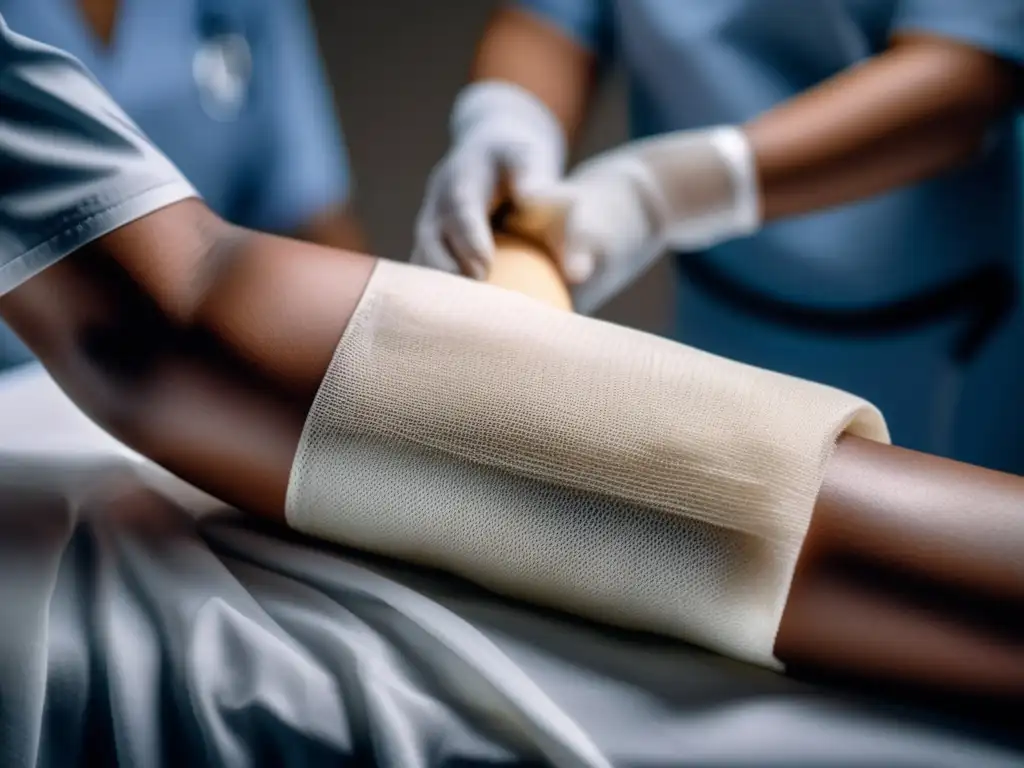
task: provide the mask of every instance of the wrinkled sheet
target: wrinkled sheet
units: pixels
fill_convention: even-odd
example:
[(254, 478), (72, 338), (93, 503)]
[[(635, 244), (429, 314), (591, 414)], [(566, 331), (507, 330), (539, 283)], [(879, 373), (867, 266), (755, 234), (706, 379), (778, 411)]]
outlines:
[(0, 765), (249, 766), (377, 765), (400, 768), (435, 766), (923, 766), (1021, 766), (1024, 762), (1024, 737), (961, 717), (855, 696), (740, 665), (674, 642), (617, 631), (503, 600), (457, 580), (313, 541), (276, 527), (249, 521), (151, 466), (91, 425), (34, 365), (0, 378)]

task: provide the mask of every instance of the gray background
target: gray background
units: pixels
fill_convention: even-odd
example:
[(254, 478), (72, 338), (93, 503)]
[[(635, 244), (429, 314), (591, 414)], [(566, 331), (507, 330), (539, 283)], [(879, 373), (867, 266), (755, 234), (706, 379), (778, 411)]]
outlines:
[[(447, 147), (447, 115), (458, 89), (465, 83), (477, 41), (492, 10), (499, 4), (496, 0), (386, 0), (377, 3), (364, 0), (310, 0), (323, 57), (329, 73), (352, 160), (356, 185), (356, 208), (370, 236), (373, 252), (390, 258), (406, 259), (411, 249), (413, 224), (429, 171)], [(602, 312), (602, 316), (648, 330), (664, 331), (668, 326), (672, 276), (664, 263), (655, 268)], [(619, 78), (614, 78), (594, 107), (588, 129), (577, 154), (587, 154), (625, 139), (624, 89)]]

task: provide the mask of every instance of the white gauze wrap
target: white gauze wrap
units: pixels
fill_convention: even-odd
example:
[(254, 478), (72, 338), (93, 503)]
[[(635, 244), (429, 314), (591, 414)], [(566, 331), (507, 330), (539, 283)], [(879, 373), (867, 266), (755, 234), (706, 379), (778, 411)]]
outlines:
[(495, 591), (618, 625), (673, 635), (740, 659), (774, 667), (773, 645), (797, 559), (834, 442), (843, 430), (882, 442), (889, 439), (882, 415), (865, 401), (835, 389), (732, 362), (652, 335), (561, 311), (503, 289), (424, 269), (381, 260), (339, 345), (309, 413), (290, 477), (286, 511), (289, 524), (302, 532), (462, 575)]

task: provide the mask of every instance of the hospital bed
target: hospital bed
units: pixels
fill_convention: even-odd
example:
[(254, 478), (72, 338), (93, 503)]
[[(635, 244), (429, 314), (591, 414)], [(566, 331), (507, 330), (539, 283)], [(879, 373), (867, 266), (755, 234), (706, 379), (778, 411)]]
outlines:
[(898, 766), (995, 768), (1024, 765), (1022, 716), (983, 710), (777, 675), (667, 640), (623, 632), (507, 601), (455, 579), (317, 542), (243, 517), (161, 471), (101, 432), (72, 405), (40, 367), (31, 365), (0, 376), (0, 644), (0, 765), (249, 766), (379, 765), (406, 768), (441, 766)]

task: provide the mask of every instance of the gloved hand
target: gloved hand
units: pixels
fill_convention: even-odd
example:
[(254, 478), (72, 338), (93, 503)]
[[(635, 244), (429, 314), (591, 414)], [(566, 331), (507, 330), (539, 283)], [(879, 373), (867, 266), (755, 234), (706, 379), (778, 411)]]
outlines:
[(541, 101), (520, 87), (499, 81), (483, 81), (469, 86), (461, 92), (453, 109), (451, 123), (452, 147), (431, 174), (416, 226), (412, 262), (448, 271), (458, 271), (480, 279), (485, 278), (495, 249), (489, 218), (504, 182), (515, 201), (539, 193), (562, 177), (565, 159), (565, 138), (558, 120)]
[[(682, 132), (634, 142), (592, 158), (556, 185), (523, 196), (521, 221), (549, 221), (549, 232), (526, 233), (542, 239), (559, 260), (564, 276), (572, 288), (575, 309), (585, 313), (592, 312), (639, 277), (668, 248), (689, 251), (707, 248), (725, 240), (754, 233), (760, 226), (760, 203), (754, 157), (743, 131), (732, 126)], [(553, 232), (550, 221), (559, 221)], [(554, 211), (562, 212), (559, 220)]]

